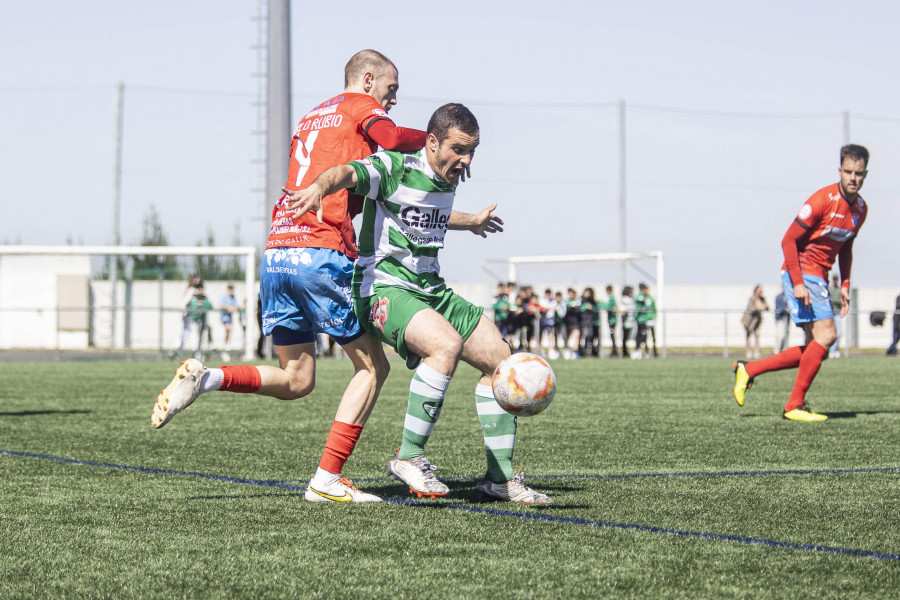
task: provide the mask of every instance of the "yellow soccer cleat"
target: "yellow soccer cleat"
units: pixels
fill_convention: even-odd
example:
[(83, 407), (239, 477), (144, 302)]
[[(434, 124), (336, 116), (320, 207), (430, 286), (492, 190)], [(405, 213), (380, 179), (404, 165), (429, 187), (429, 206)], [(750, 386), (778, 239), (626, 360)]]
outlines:
[(201, 392), (201, 382), (208, 369), (198, 360), (190, 358), (181, 363), (177, 369), (175, 376), (166, 388), (158, 396), (151, 417), (151, 422), (154, 428), (161, 428), (167, 423), (178, 413), (191, 405)]
[(783, 419), (797, 421), (815, 422), (827, 420), (827, 415), (812, 412), (804, 403), (798, 407), (792, 410), (783, 412)]
[(751, 388), (755, 378), (749, 376), (746, 371), (745, 365), (745, 361), (740, 360), (733, 363), (735, 378), (735, 382), (733, 390), (733, 396), (739, 407), (744, 405), (746, 391)]

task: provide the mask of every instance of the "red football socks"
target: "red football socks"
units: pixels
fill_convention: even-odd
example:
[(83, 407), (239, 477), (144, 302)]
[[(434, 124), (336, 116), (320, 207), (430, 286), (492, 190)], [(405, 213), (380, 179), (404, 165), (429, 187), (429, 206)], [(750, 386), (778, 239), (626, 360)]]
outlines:
[(807, 346), (795, 346), (768, 357), (746, 363), (745, 368), (747, 373), (751, 378), (763, 373), (798, 367), (801, 362), (801, 358)]
[(791, 394), (787, 403), (784, 408), (786, 412), (797, 408), (804, 403), (806, 393), (815, 377), (820, 367), (822, 362), (828, 353), (828, 349), (817, 342), (813, 340), (806, 347), (799, 362), (799, 368)]
[(333, 474), (340, 474), (345, 463), (351, 454), (363, 429), (363, 425), (350, 424), (334, 421), (330, 430), (322, 457), (318, 467)]
[(261, 388), (261, 376), (259, 371), (255, 366), (249, 365), (220, 366), (224, 374), (224, 380), (220, 390), (241, 393), (255, 393)]

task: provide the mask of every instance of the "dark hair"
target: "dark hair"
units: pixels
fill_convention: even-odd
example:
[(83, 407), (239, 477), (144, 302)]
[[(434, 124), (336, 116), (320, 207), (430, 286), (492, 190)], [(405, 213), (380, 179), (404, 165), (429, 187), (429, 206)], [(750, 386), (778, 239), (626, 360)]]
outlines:
[(440, 107), (434, 112), (429, 121), (426, 132), (435, 135), (440, 143), (447, 138), (448, 133), (451, 128), (457, 129), (463, 133), (472, 136), (479, 134), (479, 128), (478, 123), (475, 117), (468, 108), (461, 104), (457, 103), (449, 103)]
[(370, 49), (366, 49), (354, 54), (345, 66), (345, 79), (344, 86), (348, 87), (367, 71), (380, 71), (391, 67), (395, 70), (397, 70), (393, 62), (380, 52)]
[(843, 165), (843, 163), (846, 158), (850, 158), (856, 160), (862, 160), (867, 168), (869, 157), (869, 151), (861, 145), (849, 144), (842, 147), (840, 151), (840, 165)]

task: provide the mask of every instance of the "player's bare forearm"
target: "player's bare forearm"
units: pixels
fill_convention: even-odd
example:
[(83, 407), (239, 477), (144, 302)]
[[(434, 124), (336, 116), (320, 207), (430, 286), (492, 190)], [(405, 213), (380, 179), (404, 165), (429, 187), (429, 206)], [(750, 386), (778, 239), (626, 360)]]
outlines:
[(288, 209), (295, 211), (296, 218), (311, 210), (317, 211), (318, 221), (322, 223), (322, 202), (323, 198), (342, 189), (354, 188), (358, 182), (355, 169), (347, 164), (342, 164), (331, 168), (321, 173), (309, 187), (298, 190), (283, 189), (287, 197), (285, 203)]
[(475, 215), (452, 210), (448, 224), (448, 229), (455, 230), (468, 230), (482, 237), (487, 237), (488, 233), (503, 232), (503, 220), (492, 213), (497, 204), (492, 204)]

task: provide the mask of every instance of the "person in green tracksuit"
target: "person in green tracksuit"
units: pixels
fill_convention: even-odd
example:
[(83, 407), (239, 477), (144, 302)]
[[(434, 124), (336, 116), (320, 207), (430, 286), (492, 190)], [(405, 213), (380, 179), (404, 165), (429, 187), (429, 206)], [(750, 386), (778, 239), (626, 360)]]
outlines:
[(657, 310), (655, 301), (650, 294), (649, 286), (641, 282), (638, 287), (639, 291), (635, 299), (635, 319), (638, 327), (636, 349), (640, 352), (642, 347), (649, 357), (650, 349), (648, 342), (648, 333), (652, 338), (652, 348), (653, 356), (657, 358), (658, 354), (656, 345), (655, 326), (655, 322), (657, 315)]
[(612, 285), (607, 285), (606, 288), (607, 299), (605, 303), (600, 303), (599, 307), (606, 311), (612, 349), (611, 356), (616, 357), (619, 355), (616, 337), (616, 329), (618, 322), (618, 308)]

